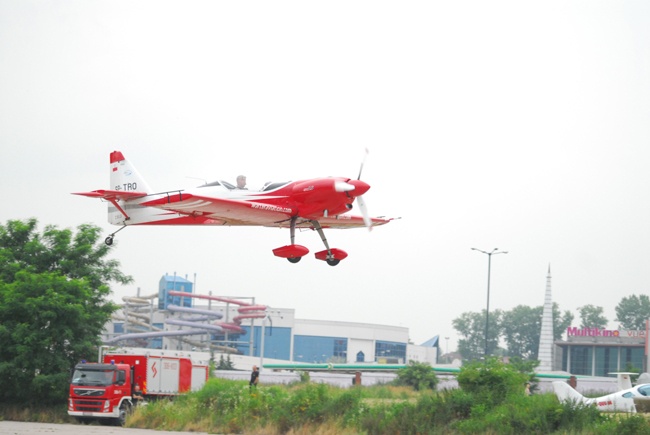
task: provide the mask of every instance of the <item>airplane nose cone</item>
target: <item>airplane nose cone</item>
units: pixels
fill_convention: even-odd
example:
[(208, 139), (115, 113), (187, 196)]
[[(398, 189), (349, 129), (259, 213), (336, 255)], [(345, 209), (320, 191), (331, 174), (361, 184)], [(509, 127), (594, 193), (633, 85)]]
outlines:
[(370, 186), (370, 185), (363, 181), (359, 180), (350, 180), (348, 183), (353, 185), (355, 187), (353, 191), (353, 194), (356, 198), (356, 196), (360, 196), (364, 194), (369, 190)]

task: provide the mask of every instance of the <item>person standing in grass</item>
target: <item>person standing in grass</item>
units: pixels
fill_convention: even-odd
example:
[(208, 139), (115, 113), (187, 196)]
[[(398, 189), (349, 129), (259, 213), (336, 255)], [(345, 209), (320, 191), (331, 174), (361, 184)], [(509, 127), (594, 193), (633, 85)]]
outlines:
[(143, 395), (141, 390), (139, 384), (136, 383), (133, 390), (132, 397), (134, 401), (134, 405), (138, 406), (139, 405), (143, 403)]
[(252, 369), (251, 377), (249, 383), (249, 389), (252, 389), (257, 386), (259, 379), (259, 372), (258, 367), (254, 365)]

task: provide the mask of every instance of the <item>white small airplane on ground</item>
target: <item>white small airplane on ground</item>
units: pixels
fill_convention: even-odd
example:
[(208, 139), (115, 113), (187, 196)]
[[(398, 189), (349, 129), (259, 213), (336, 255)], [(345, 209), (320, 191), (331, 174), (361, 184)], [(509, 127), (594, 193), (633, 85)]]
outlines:
[(608, 412), (636, 412), (636, 408), (634, 402), (634, 398), (648, 398), (650, 401), (650, 384), (642, 384), (632, 387), (630, 376), (637, 373), (618, 372), (612, 374), (617, 374), (619, 392), (618, 392), (595, 398), (589, 398), (585, 397), (566, 383), (561, 381), (554, 381), (553, 386), (555, 394), (561, 402), (570, 402), (587, 405), (594, 405), (598, 410)]
[[(326, 249), (315, 253), (316, 258), (334, 266), (348, 256), (344, 250), (330, 247), (323, 230), (327, 228), (369, 228), (388, 223), (391, 219), (369, 217), (362, 195), (371, 187), (361, 179), (361, 169), (357, 179), (345, 177), (328, 177), (290, 182), (268, 182), (259, 190), (249, 190), (243, 185), (237, 186), (221, 180), (203, 185), (195, 189), (160, 192), (153, 191), (134, 167), (119, 150), (110, 153), (110, 188), (74, 194), (108, 201), (108, 222), (122, 227), (108, 236), (104, 243), (111, 245), (117, 232), (129, 225), (202, 225), (225, 226), (258, 226), (288, 228), (290, 232), (290, 244), (272, 250), (275, 255), (295, 264), (310, 251), (306, 247), (295, 244), (295, 228), (317, 230)], [(363, 216), (354, 216), (346, 213), (352, 209), (355, 201)]]

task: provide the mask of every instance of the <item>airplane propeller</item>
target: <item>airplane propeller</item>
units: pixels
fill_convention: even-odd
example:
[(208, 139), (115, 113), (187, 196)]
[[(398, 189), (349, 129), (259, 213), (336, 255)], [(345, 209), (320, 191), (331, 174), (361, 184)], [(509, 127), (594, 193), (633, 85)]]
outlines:
[(358, 196), (356, 199), (363, 218), (364, 223), (370, 232), (372, 229), (372, 222), (369, 216), (367, 208), (365, 201), (362, 196)]
[(361, 163), (359, 172), (356, 180), (348, 180), (348, 182), (340, 181), (335, 182), (334, 186), (335, 192), (348, 192), (355, 191), (355, 197), (365, 225), (369, 231), (372, 230), (372, 220), (370, 219), (366, 203), (362, 196), (370, 187), (366, 182), (361, 181), (361, 177), (365, 162), (369, 152), (366, 147), (364, 156)]
[[(369, 215), (365, 201), (361, 195), (357, 196), (356, 199), (365, 225), (370, 232), (372, 229), (372, 222)], [(357, 180), (360, 181), (363, 168), (368, 155), (369, 151), (366, 147), (364, 156), (360, 166), (360, 168)]]
[(369, 151), (366, 147), (365, 152), (365, 153), (361, 163), (359, 173), (357, 179), (358, 180), (362, 179), (361, 178), (362, 171), (367, 157), (369, 153)]

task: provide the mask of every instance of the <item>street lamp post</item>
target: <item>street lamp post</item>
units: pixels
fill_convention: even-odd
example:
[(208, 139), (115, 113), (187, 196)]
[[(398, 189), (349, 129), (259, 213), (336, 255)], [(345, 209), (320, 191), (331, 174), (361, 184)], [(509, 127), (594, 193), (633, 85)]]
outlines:
[(507, 254), (507, 251), (498, 251), (498, 247), (489, 252), (485, 251), (475, 248), (471, 248), (471, 250), (477, 251), (484, 254), (488, 255), (488, 267), (487, 290), (487, 302), (486, 313), (485, 336), (485, 342), (484, 357), (487, 362), (488, 350), (488, 334), (490, 294), (490, 284), (491, 262), (491, 256), (498, 254)]

